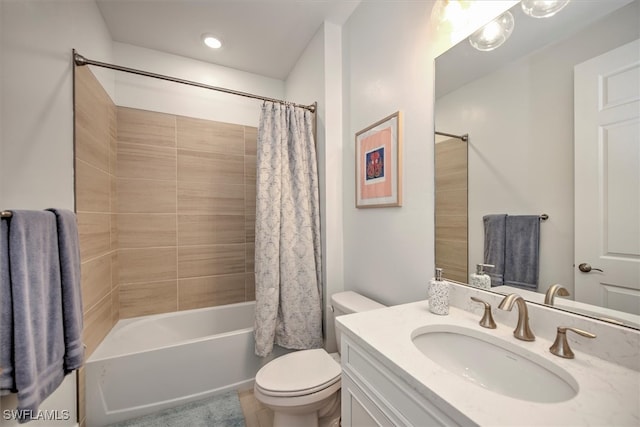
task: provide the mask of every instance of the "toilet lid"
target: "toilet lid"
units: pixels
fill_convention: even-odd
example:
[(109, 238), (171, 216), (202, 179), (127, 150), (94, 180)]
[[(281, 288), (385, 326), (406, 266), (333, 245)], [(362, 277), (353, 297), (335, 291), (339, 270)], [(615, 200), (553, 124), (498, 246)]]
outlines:
[(341, 371), (340, 365), (323, 349), (314, 349), (298, 351), (279, 357), (268, 363), (258, 371), (255, 380), (257, 386), (265, 393), (277, 395), (295, 395), (308, 394), (325, 388), (339, 380)]

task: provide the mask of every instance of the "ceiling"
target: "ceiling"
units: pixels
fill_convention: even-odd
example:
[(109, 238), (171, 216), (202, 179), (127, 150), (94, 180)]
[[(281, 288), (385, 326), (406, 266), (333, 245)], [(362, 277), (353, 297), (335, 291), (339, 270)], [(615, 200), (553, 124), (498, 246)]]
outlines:
[[(113, 41), (125, 43), (204, 61), (281, 80), (285, 79), (312, 38), (325, 20), (342, 25), (360, 2), (360, 0), (95, 0), (105, 21)], [(202, 33), (211, 33), (223, 41), (223, 48), (213, 51), (203, 44), (201, 39)]]

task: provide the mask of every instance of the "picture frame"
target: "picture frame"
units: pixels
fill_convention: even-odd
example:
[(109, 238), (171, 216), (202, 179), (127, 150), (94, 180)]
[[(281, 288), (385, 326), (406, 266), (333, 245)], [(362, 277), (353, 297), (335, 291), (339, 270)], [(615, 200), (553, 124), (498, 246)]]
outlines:
[(355, 137), (356, 151), (355, 177), (356, 181), (356, 208), (402, 207), (402, 115), (400, 110), (356, 133)]

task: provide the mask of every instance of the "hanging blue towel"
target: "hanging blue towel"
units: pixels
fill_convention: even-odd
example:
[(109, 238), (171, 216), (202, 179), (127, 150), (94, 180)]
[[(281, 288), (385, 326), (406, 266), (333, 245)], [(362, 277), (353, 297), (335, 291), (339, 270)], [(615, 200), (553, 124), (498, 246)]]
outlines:
[(81, 277), (79, 243), (76, 215), (72, 211), (61, 209), (48, 209), (56, 215), (59, 257), (60, 261), (64, 338), (65, 348), (64, 367), (65, 375), (82, 366), (84, 358), (84, 346), (82, 341), (83, 321), (83, 313), (81, 291)]
[(9, 265), (13, 311), (14, 380), (18, 399), (19, 422), (25, 422), (36, 416), (38, 407), (61, 383), (65, 375), (64, 364), (65, 350), (61, 274), (56, 215), (48, 211), (26, 211), (14, 210), (9, 225)]
[(540, 229), (540, 217), (537, 215), (522, 215), (518, 216), (507, 216), (506, 221), (506, 227), (504, 284), (510, 286), (517, 287), (533, 291), (537, 291), (538, 285), (539, 263)]
[(484, 229), (484, 263), (494, 265), (492, 269), (486, 273), (491, 277), (491, 287), (504, 285), (505, 258), (506, 224), (507, 214), (492, 214), (483, 217)]
[(14, 379), (13, 358), (13, 309), (9, 268), (9, 252), (8, 220), (0, 220), (0, 396), (16, 392)]

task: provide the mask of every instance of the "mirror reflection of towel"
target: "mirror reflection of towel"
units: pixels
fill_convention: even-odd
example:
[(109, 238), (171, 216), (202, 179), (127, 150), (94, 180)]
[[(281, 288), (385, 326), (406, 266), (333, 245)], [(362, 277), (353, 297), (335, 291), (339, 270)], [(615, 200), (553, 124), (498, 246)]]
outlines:
[(539, 263), (540, 220), (538, 215), (521, 215), (519, 216), (507, 216), (506, 221), (506, 228), (504, 284), (509, 286), (518, 287), (529, 290), (537, 291), (538, 285)]
[(505, 235), (506, 231), (506, 214), (495, 214), (491, 215), (487, 215), (483, 217), (484, 229), (484, 263), (495, 265), (486, 273), (491, 277), (491, 287), (504, 285), (504, 279), (505, 245), (506, 239)]
[(492, 287), (506, 285), (536, 291), (538, 286), (539, 268), (539, 255), (540, 221), (538, 215), (528, 215), (512, 216), (504, 214), (492, 214), (483, 217), (485, 235), (484, 246), (484, 263), (495, 265), (487, 274), (491, 277)]

